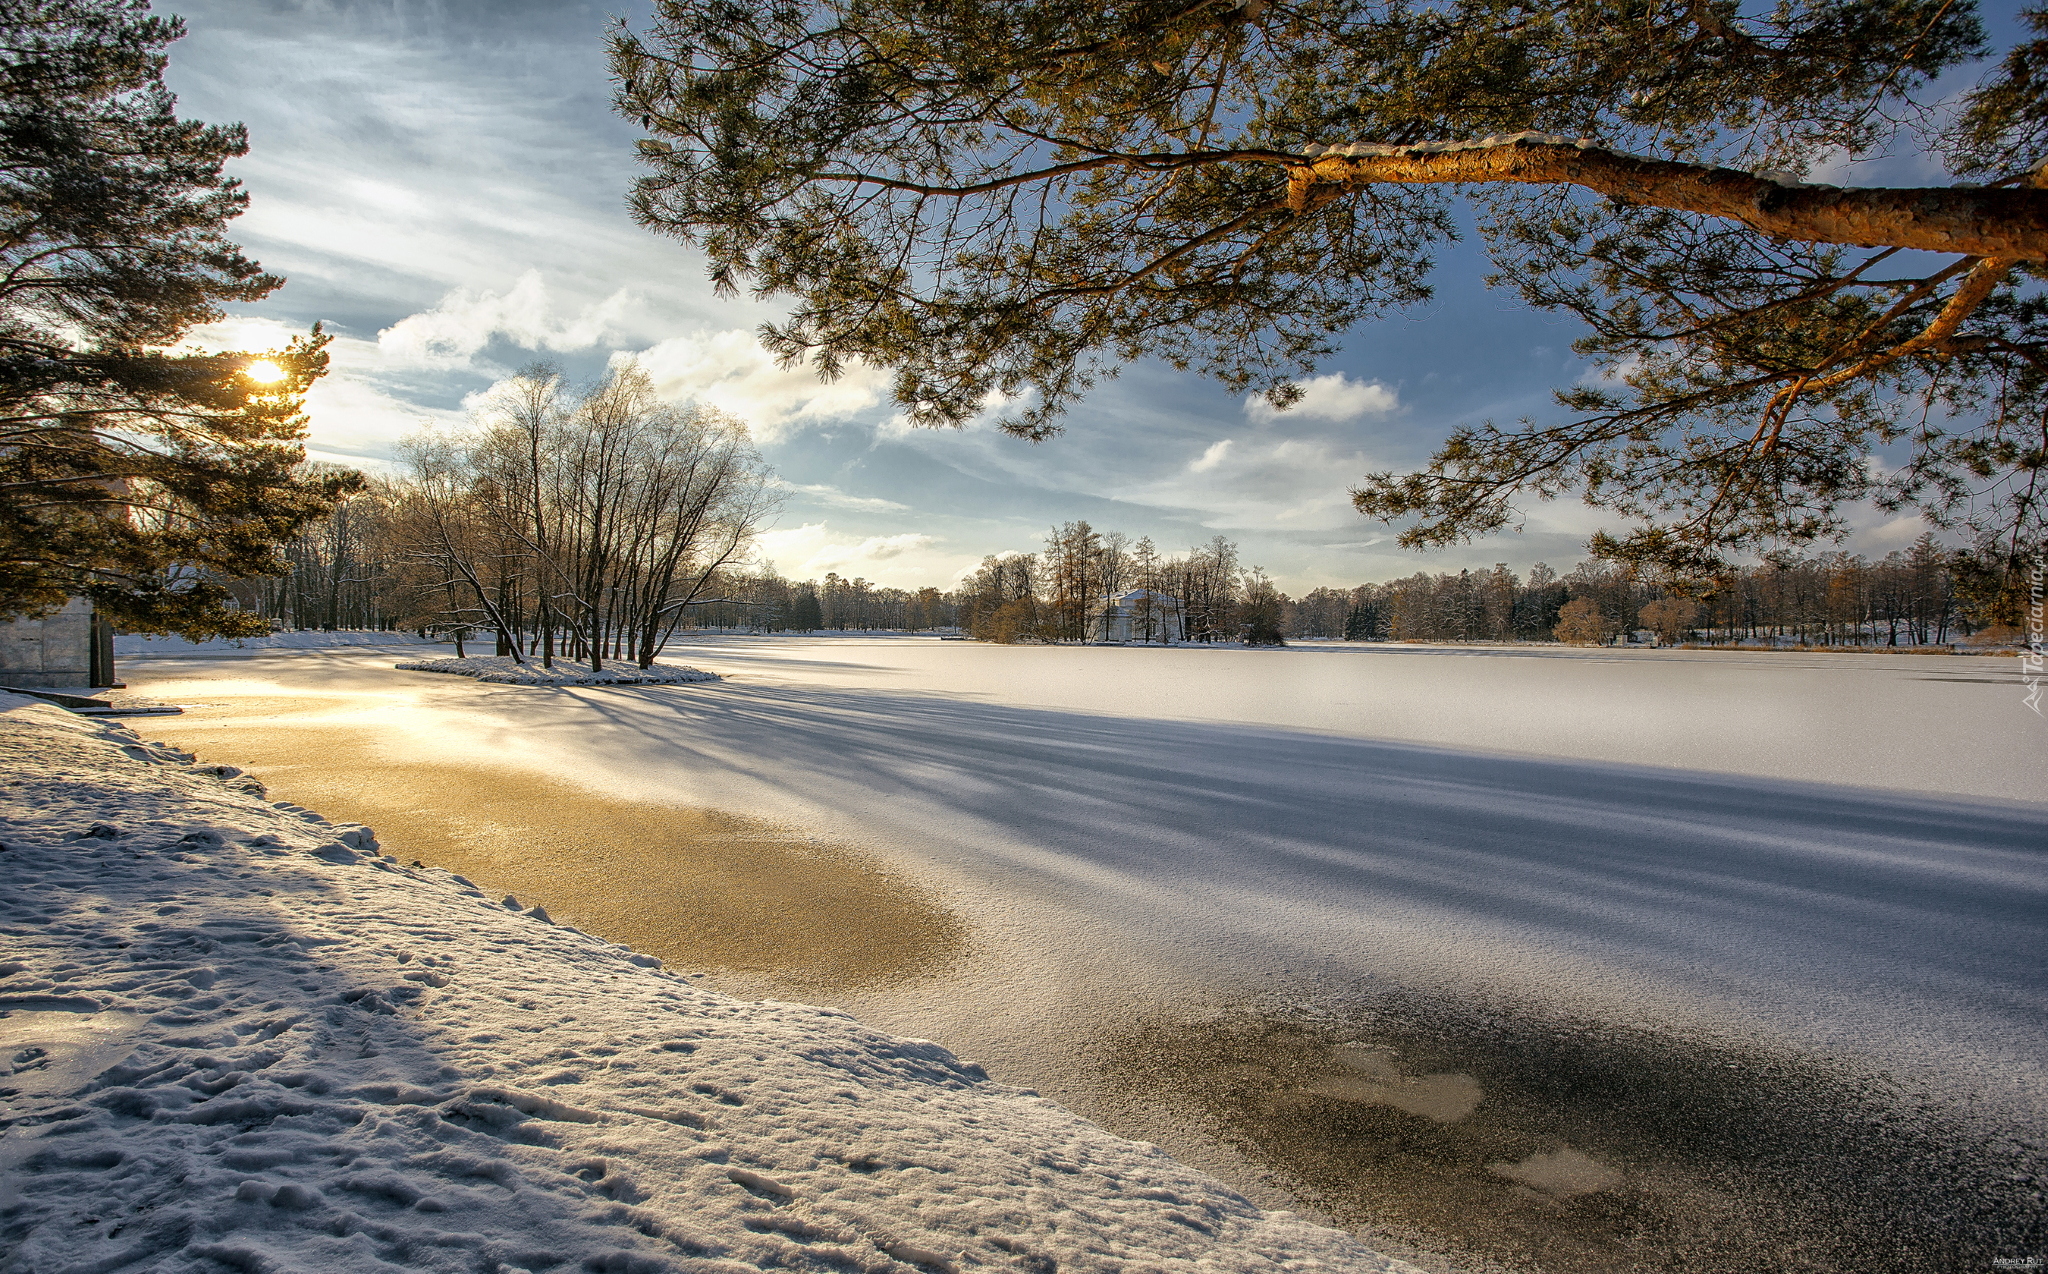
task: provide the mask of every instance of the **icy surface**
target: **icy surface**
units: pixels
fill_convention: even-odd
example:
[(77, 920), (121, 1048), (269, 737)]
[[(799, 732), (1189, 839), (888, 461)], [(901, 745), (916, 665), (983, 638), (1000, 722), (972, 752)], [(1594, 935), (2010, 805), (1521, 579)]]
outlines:
[(277, 632), (260, 637), (219, 639), (196, 643), (177, 637), (140, 634), (118, 635), (114, 639), (116, 656), (154, 656), (188, 654), (211, 654), (244, 650), (330, 649), (351, 647), (438, 644), (407, 631), (359, 630), (306, 630)]
[(588, 664), (558, 659), (548, 668), (533, 660), (523, 664), (506, 655), (405, 661), (394, 665), (397, 669), (469, 676), (483, 682), (537, 686), (671, 684), (717, 681), (718, 676), (690, 667), (658, 663), (643, 669), (629, 662), (592, 670)]
[[(1743, 1047), (1750, 1042), (1887, 1073), (1933, 1102), (2038, 1131), (2048, 1115), (2048, 722), (2025, 708), (2015, 660), (1969, 657), (1305, 644), (1278, 651), (997, 646), (914, 637), (733, 637), (673, 646), (667, 655), (725, 678), (706, 687), (577, 687), (546, 695), (391, 670), (391, 654), (313, 651), (125, 664), (130, 684), (176, 703), (209, 700), (213, 677), (234, 677), (240, 694), (290, 697), (304, 740), (373, 726), (385, 759), (512, 769), (576, 782), (601, 795), (739, 812), (872, 852), (938, 895), (973, 929), (972, 953), (939, 978), (830, 997), (875, 1027), (942, 1041), (997, 1073), (1107, 1122), (1123, 1116), (1090, 1088), (1098, 1042), (1147, 1013), (1198, 1017), (1247, 1000), (1312, 1006), (1382, 987), (1450, 1002), (1592, 1018)], [(1222, 1174), (1272, 1207), (1257, 1178), (1165, 1126), (1118, 1124)], [(805, 997), (729, 976), (720, 985), (751, 996)]]
[(529, 768), (618, 796), (746, 812), (883, 852), (971, 919), (980, 955), (946, 981), (840, 1001), (866, 1019), (943, 1041), (1063, 1100), (1080, 1100), (1060, 1053), (1149, 1002), (1202, 1002), (1258, 989), (1393, 985), (1528, 1002), (1690, 1031), (1731, 1032), (1858, 1059), (2036, 1124), (2048, 1116), (2048, 723), (2025, 708), (2013, 660), (1963, 657), (1340, 646), (1265, 651), (993, 646), (918, 638), (708, 639), (668, 653), (725, 678), (711, 688), (589, 687), (542, 699), (390, 671), (388, 655), (310, 652), (235, 662), (236, 673), (359, 705), (345, 719), (379, 725), (393, 755)]
[(540, 908), (487, 898), (460, 878), (381, 857), (371, 830), (268, 804), (249, 777), (33, 700), (0, 695), (1, 891), (0, 1031), (9, 1092), (0, 1150), (0, 1267), (10, 1271), (578, 1270), (627, 1272), (789, 1270), (1388, 1270), (1406, 1268), (1289, 1214), (1267, 1212), (1148, 1146), (1118, 1139), (1030, 1092), (994, 1084), (940, 1046), (883, 1035), (831, 1010), (714, 995), (623, 949), (551, 923)]

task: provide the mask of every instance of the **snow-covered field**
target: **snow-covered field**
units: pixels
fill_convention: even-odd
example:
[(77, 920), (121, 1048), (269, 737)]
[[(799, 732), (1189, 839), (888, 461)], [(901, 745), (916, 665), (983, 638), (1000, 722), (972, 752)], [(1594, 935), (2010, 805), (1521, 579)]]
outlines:
[[(231, 691), (306, 705), (275, 728), (312, 741), (330, 730), (374, 730), (384, 759), (549, 775), (619, 798), (742, 812), (875, 852), (944, 898), (973, 931), (968, 953), (929, 978), (842, 988), (831, 999), (876, 1027), (940, 1040), (992, 1071), (1170, 1148), (1270, 1202), (1294, 1187), (1167, 1112), (1120, 1103), (1103, 1085), (1105, 1043), (1141, 1018), (1197, 1024), (1265, 1005), (1363, 1031), (1340, 1013), (1378, 988), (1501, 1013), (1513, 1009), (1792, 1057), (1892, 1083), (1917, 1103), (2038, 1141), (2048, 1113), (2048, 724), (2028, 709), (2011, 659), (1318, 645), (1277, 651), (989, 646), (924, 638), (732, 637), (672, 647), (665, 656), (721, 675), (711, 686), (521, 690), (393, 671), (391, 654), (340, 651), (123, 664), (130, 683), (180, 703)], [(205, 722), (188, 713), (173, 737), (207, 755)], [(1385, 1092), (1388, 1081), (1313, 1081), (1331, 1092)], [(777, 994), (775, 979), (726, 976), (728, 989)]]
[(439, 870), (402, 867), (363, 829), (268, 804), (250, 779), (28, 698), (0, 695), (0, 837), (6, 875), (0, 894), (0, 1026), (7, 1105), (0, 1145), (0, 1267), (14, 1274), (96, 1271), (579, 1271), (648, 1274), (786, 1269), (950, 1274), (968, 1270), (1395, 1270), (1344, 1235), (1261, 1209), (1151, 1147), (1115, 1138), (1032, 1093), (994, 1083), (938, 1045), (879, 1034), (832, 1010), (730, 999)]

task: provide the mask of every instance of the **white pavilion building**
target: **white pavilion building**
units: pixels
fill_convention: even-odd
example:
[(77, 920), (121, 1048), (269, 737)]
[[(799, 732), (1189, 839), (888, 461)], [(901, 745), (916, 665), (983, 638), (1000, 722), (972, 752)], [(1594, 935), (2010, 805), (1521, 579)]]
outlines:
[(1181, 600), (1153, 589), (1138, 588), (1107, 599), (1090, 617), (1088, 624), (1088, 640), (1103, 642), (1139, 642), (1168, 643), (1183, 640), (1185, 635)]

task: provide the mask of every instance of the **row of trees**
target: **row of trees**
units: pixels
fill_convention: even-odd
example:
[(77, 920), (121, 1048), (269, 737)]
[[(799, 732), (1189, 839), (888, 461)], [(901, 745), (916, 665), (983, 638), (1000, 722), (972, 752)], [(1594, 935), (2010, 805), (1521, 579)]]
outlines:
[(1132, 640), (1209, 642), (1241, 639), (1270, 643), (1279, 641), (1282, 598), (1258, 567), (1242, 568), (1237, 546), (1222, 535), (1178, 555), (1162, 554), (1147, 536), (1134, 541), (1122, 531), (1100, 532), (1083, 520), (1052, 529), (1042, 553), (989, 556), (958, 591), (954, 602), (959, 623), (977, 638), (1005, 642), (1029, 639), (1052, 642), (1085, 640), (1109, 621), (1122, 596), (1138, 593), (1127, 609)]
[[(285, 627), (300, 629), (389, 629), (421, 618), (421, 608), (413, 604), (414, 580), (389, 557), (391, 486), (374, 484), (342, 502), (328, 517), (305, 527), (279, 548), (288, 570), (280, 574), (247, 576), (224, 584), (242, 613)], [(324, 470), (326, 466), (306, 465), (309, 470)]]
[[(645, 566), (623, 565), (622, 602), (595, 620), (598, 655), (648, 660), (677, 629), (959, 631), (996, 642), (1086, 640), (1116, 596), (1145, 591), (1127, 607), (1131, 640), (1160, 642), (1318, 638), (1364, 641), (1608, 641), (1623, 633), (1651, 630), (1668, 642), (1790, 639), (1813, 644), (1908, 646), (1940, 644), (1989, 628), (2016, 625), (2026, 580), (2006, 577), (2000, 554), (1951, 550), (1928, 536), (1877, 561), (1843, 553), (1779, 558), (1724, 574), (1706, 593), (1676, 594), (1596, 558), (1561, 575), (1541, 562), (1521, 576), (1504, 565), (1285, 595), (1257, 568), (1241, 568), (1237, 546), (1221, 536), (1178, 555), (1162, 555), (1150, 541), (1071, 522), (1049, 533), (1042, 553), (991, 556), (954, 590), (890, 588), (829, 572), (822, 580), (790, 581), (771, 570), (744, 570), (738, 555), (759, 512), (759, 486), (728, 481), (718, 531), (689, 551), (690, 571), (664, 571), (667, 605), (649, 605)], [(552, 564), (573, 556), (559, 547), (543, 555), (519, 529), (505, 527), (503, 487), (474, 473), (483, 456), (504, 456), (506, 440), (530, 436), (500, 428), (419, 445), (414, 451), (437, 477), (378, 484), (285, 546), (292, 573), (233, 584), (242, 605), (280, 624), (308, 628), (410, 626), (498, 630), (500, 654), (537, 647), (545, 660), (557, 644), (579, 658), (592, 649), (591, 625), (574, 623), (562, 600), (543, 601), (543, 579), (583, 578)], [(717, 503), (715, 481), (684, 504)], [(514, 386), (516, 395), (549, 386), (537, 377)], [(606, 582), (569, 595), (611, 594)], [(623, 539), (652, 544), (644, 531)], [(614, 511), (612, 526), (633, 520)]]
[[(1159, 554), (1150, 542), (1072, 522), (1048, 535), (1044, 552), (987, 558), (951, 599), (960, 624), (978, 637), (997, 641), (1086, 639), (1090, 615), (1102, 613), (1120, 593), (1143, 588), (1168, 599), (1138, 599), (1130, 631), (1134, 640), (1274, 642), (1284, 637), (1385, 641), (1604, 641), (1647, 629), (1669, 642), (1791, 639), (1807, 643), (1901, 646), (1939, 644), (1989, 628), (2017, 626), (2026, 586), (1999, 551), (1952, 550), (1930, 535), (1877, 561), (1837, 551), (1806, 558), (1780, 554), (1752, 567), (1727, 569), (1706, 588), (1677, 592), (1608, 561), (1589, 559), (1562, 575), (1540, 562), (1523, 577), (1500, 563), (1489, 571), (1425, 574), (1347, 589), (1319, 587), (1296, 599), (1279, 592), (1259, 568), (1241, 568), (1237, 547), (1222, 536), (1173, 558)], [(1156, 625), (1135, 613), (1155, 606)]]
[[(1261, 640), (1278, 640), (1289, 603), (1258, 568), (1240, 569), (1238, 547), (1222, 536), (1179, 555), (1162, 555), (1151, 542), (1073, 522), (1050, 532), (1043, 553), (991, 556), (955, 590), (890, 588), (828, 572), (822, 580), (790, 581), (767, 568), (749, 569), (745, 553), (765, 507), (759, 466), (734, 424), (716, 415), (641, 405), (706, 435), (699, 439), (722, 463), (699, 464), (696, 483), (674, 480), (675, 466), (641, 465), (632, 500), (563, 499), (561, 490), (584, 491), (584, 483), (534, 479), (554, 465), (576, 470), (596, 460), (588, 447), (537, 444), (531, 424), (546, 398), (562, 432), (578, 436), (594, 403), (611, 403), (631, 369), (598, 386), (564, 413), (561, 382), (542, 370), (526, 373), (502, 390), (476, 431), (458, 437), (422, 436), (407, 444), (408, 476), (376, 483), (284, 546), (291, 573), (232, 583), (240, 604), (279, 625), (302, 628), (425, 628), (491, 631), (501, 654), (551, 653), (551, 635), (578, 659), (590, 651), (648, 661), (677, 629), (921, 631), (965, 629), (988, 640), (1081, 641), (1109, 599), (1137, 588), (1167, 597), (1147, 614), (1141, 603), (1133, 636), (1149, 641), (1233, 641), (1256, 627)], [(648, 498), (656, 485), (671, 497), (670, 521), (688, 521), (697, 538), (658, 534), (662, 520)], [(617, 570), (604, 581), (582, 583), (607, 551), (598, 537), (605, 529), (635, 551), (609, 553)], [(594, 614), (595, 635), (574, 617)]]
[(1901, 646), (1939, 644), (1988, 628), (2016, 626), (2025, 583), (2005, 569), (2004, 554), (1950, 550), (1929, 535), (1875, 562), (1839, 551), (1806, 558), (1783, 556), (1724, 572), (1709, 589), (1680, 594), (1646, 581), (1609, 562), (1589, 559), (1562, 576), (1540, 562), (1523, 578), (1501, 564), (1489, 571), (1428, 574), (1346, 590), (1322, 587), (1283, 605), (1283, 630), (1288, 636), (1373, 640), (1488, 641), (1524, 640), (1607, 641), (1622, 633), (1649, 629), (1667, 641), (1732, 641), (1789, 638), (1808, 643)]
[(860, 630), (865, 631), (921, 631), (953, 628), (957, 612), (954, 595), (933, 587), (910, 590), (878, 586), (860, 577), (846, 578), (830, 572), (820, 581), (793, 582), (778, 576), (771, 567), (746, 575), (734, 575), (718, 590), (729, 599), (694, 609), (685, 623), (692, 627), (719, 628), (739, 627), (764, 631)]

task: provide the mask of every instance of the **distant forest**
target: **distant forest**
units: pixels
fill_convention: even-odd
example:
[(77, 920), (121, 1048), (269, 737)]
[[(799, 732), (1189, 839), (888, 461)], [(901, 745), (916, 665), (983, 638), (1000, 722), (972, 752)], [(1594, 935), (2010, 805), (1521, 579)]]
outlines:
[[(906, 590), (833, 574), (797, 582), (757, 568), (733, 567), (732, 536), (717, 537), (720, 563), (690, 575), (690, 606), (661, 609), (658, 623), (643, 623), (629, 646), (662, 638), (671, 630), (744, 628), (762, 631), (963, 631), (991, 641), (1080, 641), (1107, 599), (1143, 587), (1178, 600), (1183, 639), (1196, 642), (1317, 638), (1362, 641), (1608, 641), (1647, 630), (1674, 644), (1790, 639), (1817, 645), (1932, 646), (2017, 622), (2028, 581), (2006, 578), (1998, 553), (1978, 554), (1942, 546), (1931, 534), (1876, 561), (1845, 553), (1774, 557), (1683, 593), (1632, 577), (1611, 564), (1589, 559), (1561, 573), (1540, 562), (1521, 575), (1502, 564), (1483, 571), (1436, 572), (1289, 597), (1222, 536), (1178, 554), (1162, 553), (1149, 541), (1075, 522), (1051, 531), (1041, 552), (991, 556), (955, 587)], [(287, 545), (291, 574), (231, 583), (240, 604), (287, 628), (461, 628), (476, 636), (494, 635), (501, 622), (531, 650), (537, 609), (518, 600), (541, 591), (528, 582), (481, 606), (447, 585), (448, 538), (422, 533), (418, 496), (395, 485), (355, 500)], [(475, 575), (517, 581), (504, 541), (475, 536)]]

